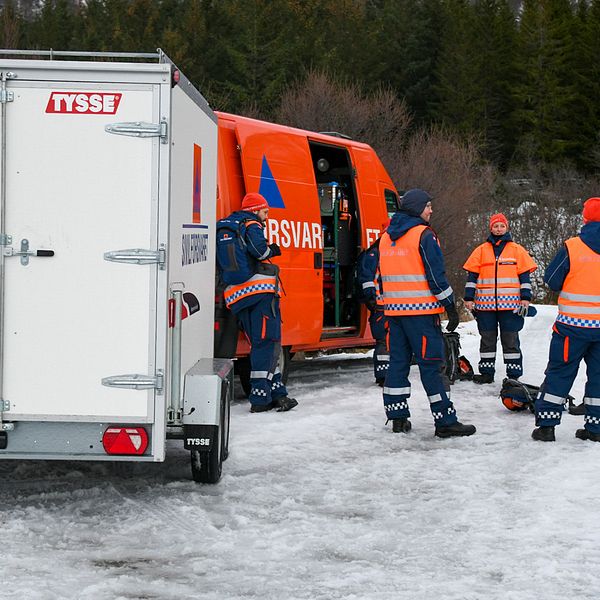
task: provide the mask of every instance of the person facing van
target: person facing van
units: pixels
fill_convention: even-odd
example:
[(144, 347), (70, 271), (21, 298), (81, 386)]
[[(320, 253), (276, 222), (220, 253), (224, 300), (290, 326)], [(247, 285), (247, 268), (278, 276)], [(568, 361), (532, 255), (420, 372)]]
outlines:
[(250, 354), (251, 372), (250, 376), (251, 390), (249, 397), (252, 412), (264, 412), (275, 408), (281, 413), (296, 407), (298, 402), (288, 396), (278, 365), (281, 348), (281, 320), (278, 289), (278, 267), (266, 261), (282, 254), (278, 244), (268, 244), (264, 234), (264, 224), (268, 218), (269, 207), (265, 198), (257, 193), (249, 193), (244, 196), (240, 210), (217, 222), (217, 265), (220, 277), (225, 285), (224, 297), (226, 305), (236, 315), (251, 346)]

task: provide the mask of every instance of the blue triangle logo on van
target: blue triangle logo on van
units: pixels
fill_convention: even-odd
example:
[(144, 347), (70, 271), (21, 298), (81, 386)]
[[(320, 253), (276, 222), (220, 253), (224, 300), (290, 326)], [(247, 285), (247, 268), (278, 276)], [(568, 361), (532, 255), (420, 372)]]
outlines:
[(270, 208), (285, 208), (284, 202), (276, 181), (273, 176), (265, 154), (263, 155), (261, 171), (261, 177), (260, 181), (259, 192), (267, 201)]

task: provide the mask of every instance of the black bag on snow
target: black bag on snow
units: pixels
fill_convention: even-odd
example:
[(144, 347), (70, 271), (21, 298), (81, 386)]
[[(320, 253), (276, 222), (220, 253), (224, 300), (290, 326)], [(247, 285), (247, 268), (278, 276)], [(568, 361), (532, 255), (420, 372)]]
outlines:
[(457, 380), (472, 380), (474, 372), (472, 366), (465, 356), (460, 355), (460, 335), (456, 332), (444, 332), (443, 335), (445, 348), (446, 364), (446, 375), (452, 384)]
[(247, 218), (234, 218), (228, 217), (217, 222), (216, 229), (216, 259), (221, 279), (225, 285), (236, 285), (246, 281), (256, 274), (258, 261), (248, 254), (246, 247), (245, 235)]

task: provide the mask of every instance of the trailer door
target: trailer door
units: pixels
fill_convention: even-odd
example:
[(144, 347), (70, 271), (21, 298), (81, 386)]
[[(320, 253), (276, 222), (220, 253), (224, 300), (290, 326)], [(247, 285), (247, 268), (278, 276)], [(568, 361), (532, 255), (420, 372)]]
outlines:
[(269, 202), (270, 208), (267, 229), (269, 240), (281, 246), (282, 256), (274, 261), (282, 267), (282, 340), (283, 345), (314, 344), (320, 340), (323, 320), (323, 297), (322, 293), (323, 245), (320, 213), (316, 182), (307, 138), (288, 129), (273, 127), (262, 129), (260, 124), (241, 121), (236, 126), (236, 134), (240, 148), (246, 192), (260, 192)]
[[(4, 249), (2, 397), (8, 409), (2, 418), (13, 421), (26, 420), (121, 422), (152, 422), (162, 365), (156, 363), (157, 281), (159, 277), (157, 177), (160, 143), (157, 137), (141, 138), (108, 134), (104, 126), (118, 122), (153, 124), (160, 120), (160, 87), (149, 83), (131, 84), (71, 80), (62, 82), (59, 77), (67, 78), (69, 71), (49, 68), (44, 80), (36, 70), (29, 81), (26, 71), (8, 82), (12, 95), (6, 106), (5, 200)], [(113, 253), (108, 261), (104, 254), (127, 249), (148, 251), (147, 264), (134, 264)]]

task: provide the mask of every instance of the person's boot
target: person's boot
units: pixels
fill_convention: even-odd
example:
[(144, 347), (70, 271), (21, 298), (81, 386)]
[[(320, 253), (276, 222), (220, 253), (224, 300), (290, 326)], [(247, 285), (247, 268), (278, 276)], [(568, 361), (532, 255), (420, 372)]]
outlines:
[(596, 442), (600, 442), (600, 434), (591, 432), (586, 429), (578, 429), (575, 434), (575, 437), (582, 440), (588, 440)]
[(450, 425), (440, 425), (435, 427), (435, 436), (443, 438), (468, 436), (473, 435), (476, 431), (476, 427), (473, 425), (457, 422)]
[(494, 377), (492, 374), (488, 373), (484, 373), (480, 374), (477, 374), (473, 375), (472, 381), (478, 384), (490, 384), (494, 382)]
[(411, 421), (406, 417), (402, 418), (392, 419), (392, 431), (395, 433), (407, 433), (411, 430), (412, 426)]
[(271, 403), (277, 408), (277, 412), (286, 412), (290, 410), (298, 405), (298, 401), (296, 399), (287, 397), (286, 395), (282, 397), (278, 398)]
[(531, 436), (535, 441), (554, 442), (555, 440), (555, 426), (540, 426), (533, 430)]
[(257, 413), (269, 411), (275, 408), (274, 404), (275, 403), (271, 402), (267, 404), (252, 404), (250, 411), (252, 413)]

